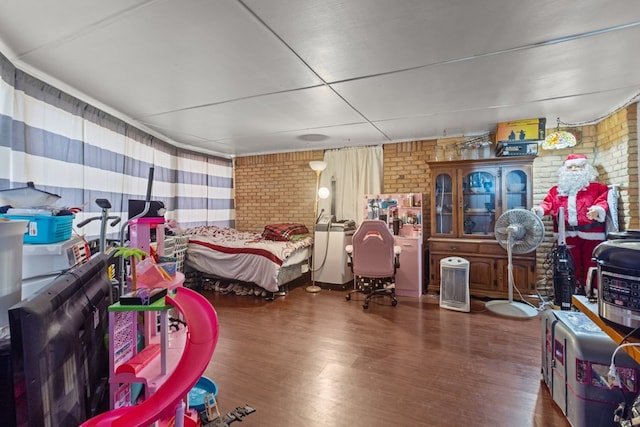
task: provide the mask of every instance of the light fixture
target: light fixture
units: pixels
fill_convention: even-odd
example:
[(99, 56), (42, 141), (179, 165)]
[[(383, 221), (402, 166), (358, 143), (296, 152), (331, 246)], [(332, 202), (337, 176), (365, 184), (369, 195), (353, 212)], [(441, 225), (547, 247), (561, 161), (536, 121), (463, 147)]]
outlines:
[(327, 165), (327, 163), (323, 161), (310, 161), (309, 164), (310, 168), (318, 173), (318, 174), (326, 169)]
[(321, 199), (326, 199), (330, 196), (330, 192), (329, 188), (325, 187), (320, 187), (318, 191), (318, 197)]
[(317, 221), (318, 213), (319, 186), (319, 181), (321, 173), (326, 169), (327, 163), (323, 161), (312, 161), (308, 163), (312, 170), (316, 172), (316, 181), (315, 194), (314, 217), (314, 221)]
[(559, 149), (569, 148), (575, 146), (577, 142), (577, 140), (574, 134), (568, 131), (560, 130), (560, 119), (558, 116), (557, 121), (557, 127), (555, 131), (551, 133), (546, 136), (544, 141), (541, 145), (541, 148), (546, 150)]
[(329, 137), (329, 136), (322, 134), (316, 134), (310, 133), (312, 134), (305, 134), (297, 136), (296, 138), (303, 141), (314, 142), (318, 142), (323, 141), (330, 138)]
[[(326, 169), (327, 163), (323, 161), (312, 161), (308, 163), (312, 170), (316, 172), (315, 202), (314, 209), (314, 224), (318, 219), (318, 203), (320, 194), (319, 193), (319, 182), (321, 173)], [(306, 289), (307, 292), (316, 293), (321, 291), (321, 288), (315, 284), (315, 279), (314, 268), (312, 267), (311, 271), (312, 281), (312, 285), (308, 286)]]

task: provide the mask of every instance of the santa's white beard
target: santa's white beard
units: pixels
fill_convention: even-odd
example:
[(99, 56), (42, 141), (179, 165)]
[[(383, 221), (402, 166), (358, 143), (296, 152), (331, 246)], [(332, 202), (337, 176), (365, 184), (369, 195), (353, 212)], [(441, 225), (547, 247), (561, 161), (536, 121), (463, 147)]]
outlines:
[(576, 195), (577, 192), (587, 187), (591, 181), (591, 174), (586, 168), (581, 170), (563, 170), (559, 172), (558, 189), (559, 194), (564, 195)]

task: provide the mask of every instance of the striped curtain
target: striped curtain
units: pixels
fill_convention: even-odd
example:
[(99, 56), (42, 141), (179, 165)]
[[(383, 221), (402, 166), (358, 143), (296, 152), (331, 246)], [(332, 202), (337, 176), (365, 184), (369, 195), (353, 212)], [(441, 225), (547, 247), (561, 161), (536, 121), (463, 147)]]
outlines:
[[(75, 218), (74, 225), (87, 218), (100, 215), (101, 209), (94, 203), (97, 198), (110, 200), (112, 208), (109, 214), (121, 216), (126, 221), (129, 199), (145, 199), (151, 167), (154, 171), (152, 183), (151, 199), (164, 202), (167, 212), (165, 218), (174, 220), (183, 228), (200, 225), (235, 226), (232, 165), (231, 160), (193, 152), (175, 147), (47, 84), (15, 68), (5, 57), (0, 55), (0, 190), (23, 187), (32, 181), (36, 188), (61, 196), (56, 207), (81, 207), (82, 211)], [(82, 229), (73, 229), (79, 234), (94, 236), (100, 233), (100, 221), (92, 221)], [(118, 233), (119, 225), (106, 232)]]

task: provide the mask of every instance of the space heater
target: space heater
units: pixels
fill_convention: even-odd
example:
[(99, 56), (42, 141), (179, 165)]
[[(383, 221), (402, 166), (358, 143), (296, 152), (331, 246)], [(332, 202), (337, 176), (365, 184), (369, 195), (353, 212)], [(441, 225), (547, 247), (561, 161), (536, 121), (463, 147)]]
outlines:
[(440, 265), (441, 272), (440, 295), (440, 307), (447, 309), (466, 312), (470, 311), (469, 274), (469, 261), (463, 258), (457, 257), (449, 257), (441, 260)]

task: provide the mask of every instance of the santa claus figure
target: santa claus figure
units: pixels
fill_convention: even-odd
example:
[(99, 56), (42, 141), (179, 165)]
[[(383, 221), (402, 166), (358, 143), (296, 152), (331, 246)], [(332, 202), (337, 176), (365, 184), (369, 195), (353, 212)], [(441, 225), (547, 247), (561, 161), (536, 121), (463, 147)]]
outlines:
[(597, 265), (592, 260), (593, 249), (606, 238), (605, 225), (608, 208), (608, 189), (607, 185), (597, 182), (597, 171), (587, 160), (587, 156), (580, 154), (569, 154), (559, 172), (558, 184), (550, 189), (543, 201), (531, 210), (539, 216), (552, 215), (554, 220), (554, 231), (558, 232), (558, 214), (560, 208), (564, 208), (565, 236), (567, 246), (572, 256), (575, 269), (575, 276), (582, 284), (586, 284), (586, 277), (589, 267)]

